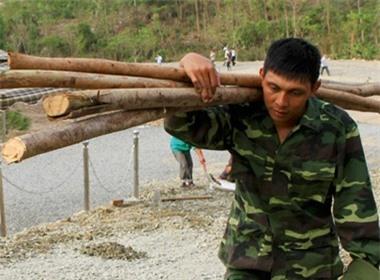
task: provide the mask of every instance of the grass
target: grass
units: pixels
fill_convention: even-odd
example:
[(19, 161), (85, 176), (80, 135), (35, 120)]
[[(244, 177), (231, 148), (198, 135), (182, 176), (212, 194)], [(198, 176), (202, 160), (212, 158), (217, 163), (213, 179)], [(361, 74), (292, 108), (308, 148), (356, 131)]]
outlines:
[(6, 114), (6, 127), (8, 131), (12, 129), (14, 129), (22, 131), (27, 130), (30, 126), (31, 122), (30, 119), (20, 113), (21, 112), (15, 111), (7, 111)]

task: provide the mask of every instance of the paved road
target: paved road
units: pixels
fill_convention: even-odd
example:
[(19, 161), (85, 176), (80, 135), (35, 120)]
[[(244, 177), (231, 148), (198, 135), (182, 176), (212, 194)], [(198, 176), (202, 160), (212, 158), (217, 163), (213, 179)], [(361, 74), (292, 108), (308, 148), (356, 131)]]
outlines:
[[(12, 234), (25, 228), (40, 223), (49, 222), (68, 217), (73, 213), (83, 209), (83, 180), (82, 143), (34, 157), (17, 164), (2, 167), (4, 178), (6, 217), (8, 233)], [(92, 207), (108, 203), (115, 198), (127, 198), (132, 192), (133, 177), (132, 156), (133, 129), (123, 131), (92, 139), (89, 145), (89, 152), (92, 165), (90, 169), (91, 203)], [(168, 147), (170, 136), (160, 127), (141, 126), (136, 129), (140, 132), (139, 145), (140, 184), (144, 186), (147, 182), (171, 179), (178, 177), (178, 166)], [(228, 153), (221, 151), (204, 151), (209, 167), (218, 166), (222, 167), (228, 160)], [(195, 173), (202, 174), (195, 156), (193, 156), (195, 164)]]

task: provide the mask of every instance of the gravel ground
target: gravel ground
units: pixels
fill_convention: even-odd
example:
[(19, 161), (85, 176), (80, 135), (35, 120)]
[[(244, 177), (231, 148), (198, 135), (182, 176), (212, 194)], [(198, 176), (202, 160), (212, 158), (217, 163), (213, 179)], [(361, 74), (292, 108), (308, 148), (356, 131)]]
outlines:
[[(176, 179), (161, 183), (150, 183), (142, 194), (143, 203), (125, 207), (103, 206), (87, 213), (80, 212), (67, 219), (34, 227), (15, 234), (13, 238), (0, 240), (0, 279), (32, 279), (181, 279), (221, 279), (224, 270), (216, 255), (217, 249), (227, 216), (232, 193), (209, 192), (205, 180), (198, 181), (199, 187), (190, 191), (184, 191), (178, 188)], [(152, 202), (152, 186), (156, 190), (160, 190), (161, 198), (174, 198), (180, 196), (205, 196), (210, 199), (166, 202), (162, 202), (158, 205)]]
[[(150, 183), (142, 193), (142, 202), (134, 205), (123, 207), (103, 206), (88, 212), (79, 212), (69, 218), (52, 223), (36, 226), (15, 234), (13, 238), (0, 240), (0, 279), (23, 279), (27, 280), (54, 279), (70, 280), (75, 279), (89, 280), (96, 279), (137, 279), (145, 280), (168, 279), (172, 280), (183, 279), (223, 279), (224, 268), (217, 257), (217, 252), (232, 198), (232, 193), (208, 191), (206, 181), (199, 181), (198, 188), (186, 191), (179, 189), (176, 179), (160, 183)], [(153, 190), (160, 190), (161, 198), (192, 197), (205, 197), (209, 199), (201, 199), (155, 203)], [(372, 171), (372, 177), (377, 199), (380, 194), (380, 171)], [(351, 260), (342, 251), (344, 261), (347, 263)]]
[[(133, 136), (132, 129), (92, 139), (89, 144), (91, 164), (91, 205), (94, 210), (87, 213), (80, 212), (83, 206), (82, 145), (75, 145), (29, 159), (21, 163), (3, 167), (7, 225), (11, 237), (0, 239), (0, 279), (186, 279), (221, 279), (224, 270), (216, 255), (230, 204), (231, 193), (212, 193), (212, 198), (205, 200), (166, 202), (158, 206), (151, 205), (152, 190), (160, 189), (162, 197), (170, 197), (180, 195), (209, 195), (204, 174), (196, 162), (195, 177), (198, 188), (186, 193), (179, 191), (177, 178), (178, 167), (168, 148), (169, 137), (159, 125), (137, 127), (140, 134), (140, 175), (143, 203), (132, 206), (119, 208), (107, 206), (112, 199), (129, 197), (132, 187), (131, 149)], [(377, 194), (379, 198), (379, 146), (379, 118), (377, 113), (369, 120), (359, 114), (351, 112), (358, 122)], [(348, 61), (330, 61), (332, 76), (327, 79), (357, 82), (373, 81), (380, 82), (380, 62)], [(205, 151), (210, 173), (217, 174), (221, 171), (228, 158), (227, 152)], [(234, 71), (256, 72), (262, 62), (240, 63)], [(32, 225), (47, 223), (37, 226)]]

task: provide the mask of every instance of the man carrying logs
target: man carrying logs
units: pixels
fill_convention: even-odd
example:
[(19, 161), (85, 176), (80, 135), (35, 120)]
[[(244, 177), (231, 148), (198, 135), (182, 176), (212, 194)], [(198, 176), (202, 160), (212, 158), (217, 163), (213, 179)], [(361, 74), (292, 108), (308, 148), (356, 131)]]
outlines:
[[(380, 260), (379, 221), (365, 158), (357, 126), (346, 112), (332, 104), (322, 101), (314, 96), (319, 86), (320, 53), (316, 47), (303, 39), (289, 38), (273, 42), (268, 51), (263, 67), (259, 72), (262, 79), (263, 96), (262, 101), (217, 107), (212, 107), (166, 117), (165, 128), (169, 133), (199, 148), (222, 150), (228, 150), (233, 156), (232, 173), (236, 182), (236, 190), (224, 237), (221, 243), (219, 256), (226, 267), (225, 279), (336, 279), (344, 273), (344, 279), (379, 279), (378, 267)], [(205, 103), (212, 101), (215, 90), (219, 85), (218, 74), (209, 60), (195, 53), (190, 53), (183, 57), (181, 64)], [(353, 260), (345, 272), (339, 255), (339, 245), (349, 252)]]

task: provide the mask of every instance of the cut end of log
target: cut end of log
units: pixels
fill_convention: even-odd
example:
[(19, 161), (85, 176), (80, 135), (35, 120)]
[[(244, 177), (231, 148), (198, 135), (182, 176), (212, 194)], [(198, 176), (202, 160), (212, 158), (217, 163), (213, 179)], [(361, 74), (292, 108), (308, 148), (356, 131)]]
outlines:
[(66, 95), (62, 94), (63, 95), (59, 95), (47, 96), (47, 97), (43, 99), (42, 105), (45, 112), (49, 117), (57, 117), (62, 116), (68, 114), (70, 106), (70, 103)]
[(14, 53), (9, 51), (8, 52), (8, 56), (7, 63), (9, 67), (11, 64), (12, 59), (14, 55)]
[(2, 156), (5, 162), (9, 164), (12, 163), (19, 162), (23, 157), (26, 151), (26, 146), (23, 141), (20, 138), (16, 137), (12, 138), (6, 142), (3, 146), (2, 151)]

